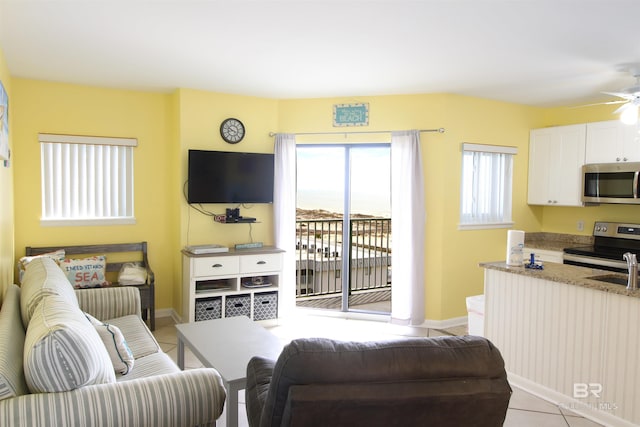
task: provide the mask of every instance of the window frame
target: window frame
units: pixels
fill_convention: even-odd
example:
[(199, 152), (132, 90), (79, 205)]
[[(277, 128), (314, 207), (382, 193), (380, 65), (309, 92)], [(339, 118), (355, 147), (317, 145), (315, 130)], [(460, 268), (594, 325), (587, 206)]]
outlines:
[[(460, 200), (459, 219), (458, 230), (465, 230), (491, 229), (504, 228), (512, 228), (514, 224), (512, 216), (513, 198), (513, 172), (514, 156), (517, 155), (517, 147), (467, 143), (461, 143), (461, 169)], [(503, 173), (507, 174), (500, 177), (502, 184), (501, 188), (506, 193), (502, 205), (503, 214), (502, 218), (489, 221), (478, 220), (471, 222), (464, 220), (465, 195), (469, 194), (465, 190), (465, 153), (480, 153), (504, 155), (509, 156), (505, 165)], [(474, 172), (471, 178), (478, 177)], [(494, 199), (496, 195), (491, 194), (491, 198)], [(471, 190), (471, 194), (476, 194), (474, 190)], [(472, 185), (477, 184), (473, 181)]]
[[(137, 145), (137, 138), (129, 138), (49, 134), (39, 133), (41, 169), (41, 215), (40, 222), (42, 226), (79, 226), (135, 224), (134, 201), (134, 149)], [(100, 153), (91, 159), (96, 159), (98, 167), (91, 168), (90, 164), (84, 163), (74, 154), (81, 153), (86, 154), (81, 160), (88, 161), (86, 150), (100, 151), (100, 147), (106, 147), (109, 152)], [(125, 207), (117, 209), (118, 213), (110, 212), (103, 216), (95, 215), (96, 207), (103, 203), (109, 204), (115, 200), (116, 205)], [(97, 188), (97, 181), (103, 187), (97, 190), (100, 197), (90, 194), (90, 188)], [(110, 196), (101, 195), (104, 187), (112, 189)], [(68, 172), (61, 172), (58, 168), (67, 167)], [(78, 151), (72, 145), (84, 146)], [(57, 148), (60, 153), (52, 153)], [(111, 164), (115, 157), (117, 163)], [(72, 196), (74, 190), (79, 193)], [(84, 212), (85, 216), (77, 212)]]

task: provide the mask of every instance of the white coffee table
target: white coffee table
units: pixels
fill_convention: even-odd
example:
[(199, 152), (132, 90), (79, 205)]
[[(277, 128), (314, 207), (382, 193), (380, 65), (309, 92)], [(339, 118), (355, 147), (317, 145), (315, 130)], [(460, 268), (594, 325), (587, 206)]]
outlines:
[(205, 366), (214, 368), (220, 373), (227, 391), (226, 420), (227, 427), (238, 427), (238, 391), (246, 388), (246, 370), (249, 360), (254, 356), (262, 356), (276, 360), (283, 349), (283, 345), (279, 339), (261, 326), (244, 316), (234, 317), (181, 324), (176, 324), (178, 343), (178, 366), (184, 370), (184, 345), (188, 347)]

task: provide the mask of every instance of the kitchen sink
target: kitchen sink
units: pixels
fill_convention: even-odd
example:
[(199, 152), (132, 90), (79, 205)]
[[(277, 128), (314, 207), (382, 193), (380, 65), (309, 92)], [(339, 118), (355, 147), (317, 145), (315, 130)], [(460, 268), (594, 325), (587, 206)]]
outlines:
[(628, 278), (620, 275), (616, 275), (610, 274), (608, 275), (603, 275), (587, 277), (587, 279), (600, 281), (610, 283), (626, 286), (627, 286)]

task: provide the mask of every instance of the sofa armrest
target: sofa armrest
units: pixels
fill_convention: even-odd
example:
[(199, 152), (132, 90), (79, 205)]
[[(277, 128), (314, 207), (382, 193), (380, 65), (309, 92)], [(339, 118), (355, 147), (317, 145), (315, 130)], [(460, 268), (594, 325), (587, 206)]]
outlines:
[(141, 317), (141, 307), (139, 290), (133, 286), (124, 286), (120, 287), (89, 288), (75, 290), (79, 303), (80, 309), (90, 314), (100, 320), (104, 320), (127, 316), (133, 314)]
[(272, 378), (275, 362), (276, 361), (256, 356), (251, 359), (247, 366), (247, 381), (245, 393), (247, 418), (250, 426), (259, 426), (263, 407), (267, 398), (270, 384)]
[(216, 420), (222, 413), (226, 396), (221, 377), (215, 369), (201, 368), (168, 375), (162, 375), (136, 380), (83, 387), (69, 392), (32, 394), (0, 401), (0, 425), (23, 426), (45, 425), (50, 426), (117, 426), (121, 427), (150, 426), (162, 427), (215, 425)]

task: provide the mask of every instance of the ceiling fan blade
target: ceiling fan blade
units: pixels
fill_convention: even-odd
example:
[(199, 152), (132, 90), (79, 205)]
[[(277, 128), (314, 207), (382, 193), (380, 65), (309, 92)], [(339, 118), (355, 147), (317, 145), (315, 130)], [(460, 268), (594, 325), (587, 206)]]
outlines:
[(627, 93), (619, 92), (603, 92), (601, 93), (614, 96), (628, 100), (635, 98), (635, 95)]
[(622, 113), (629, 108), (634, 107), (633, 103), (629, 102), (627, 103), (626, 103), (614, 111), (612, 114), (620, 114)]
[(616, 101), (609, 101), (597, 103), (580, 105), (571, 107), (572, 108), (580, 108), (594, 106), (604, 105), (608, 105), (621, 104), (629, 102), (628, 100), (618, 100)]

